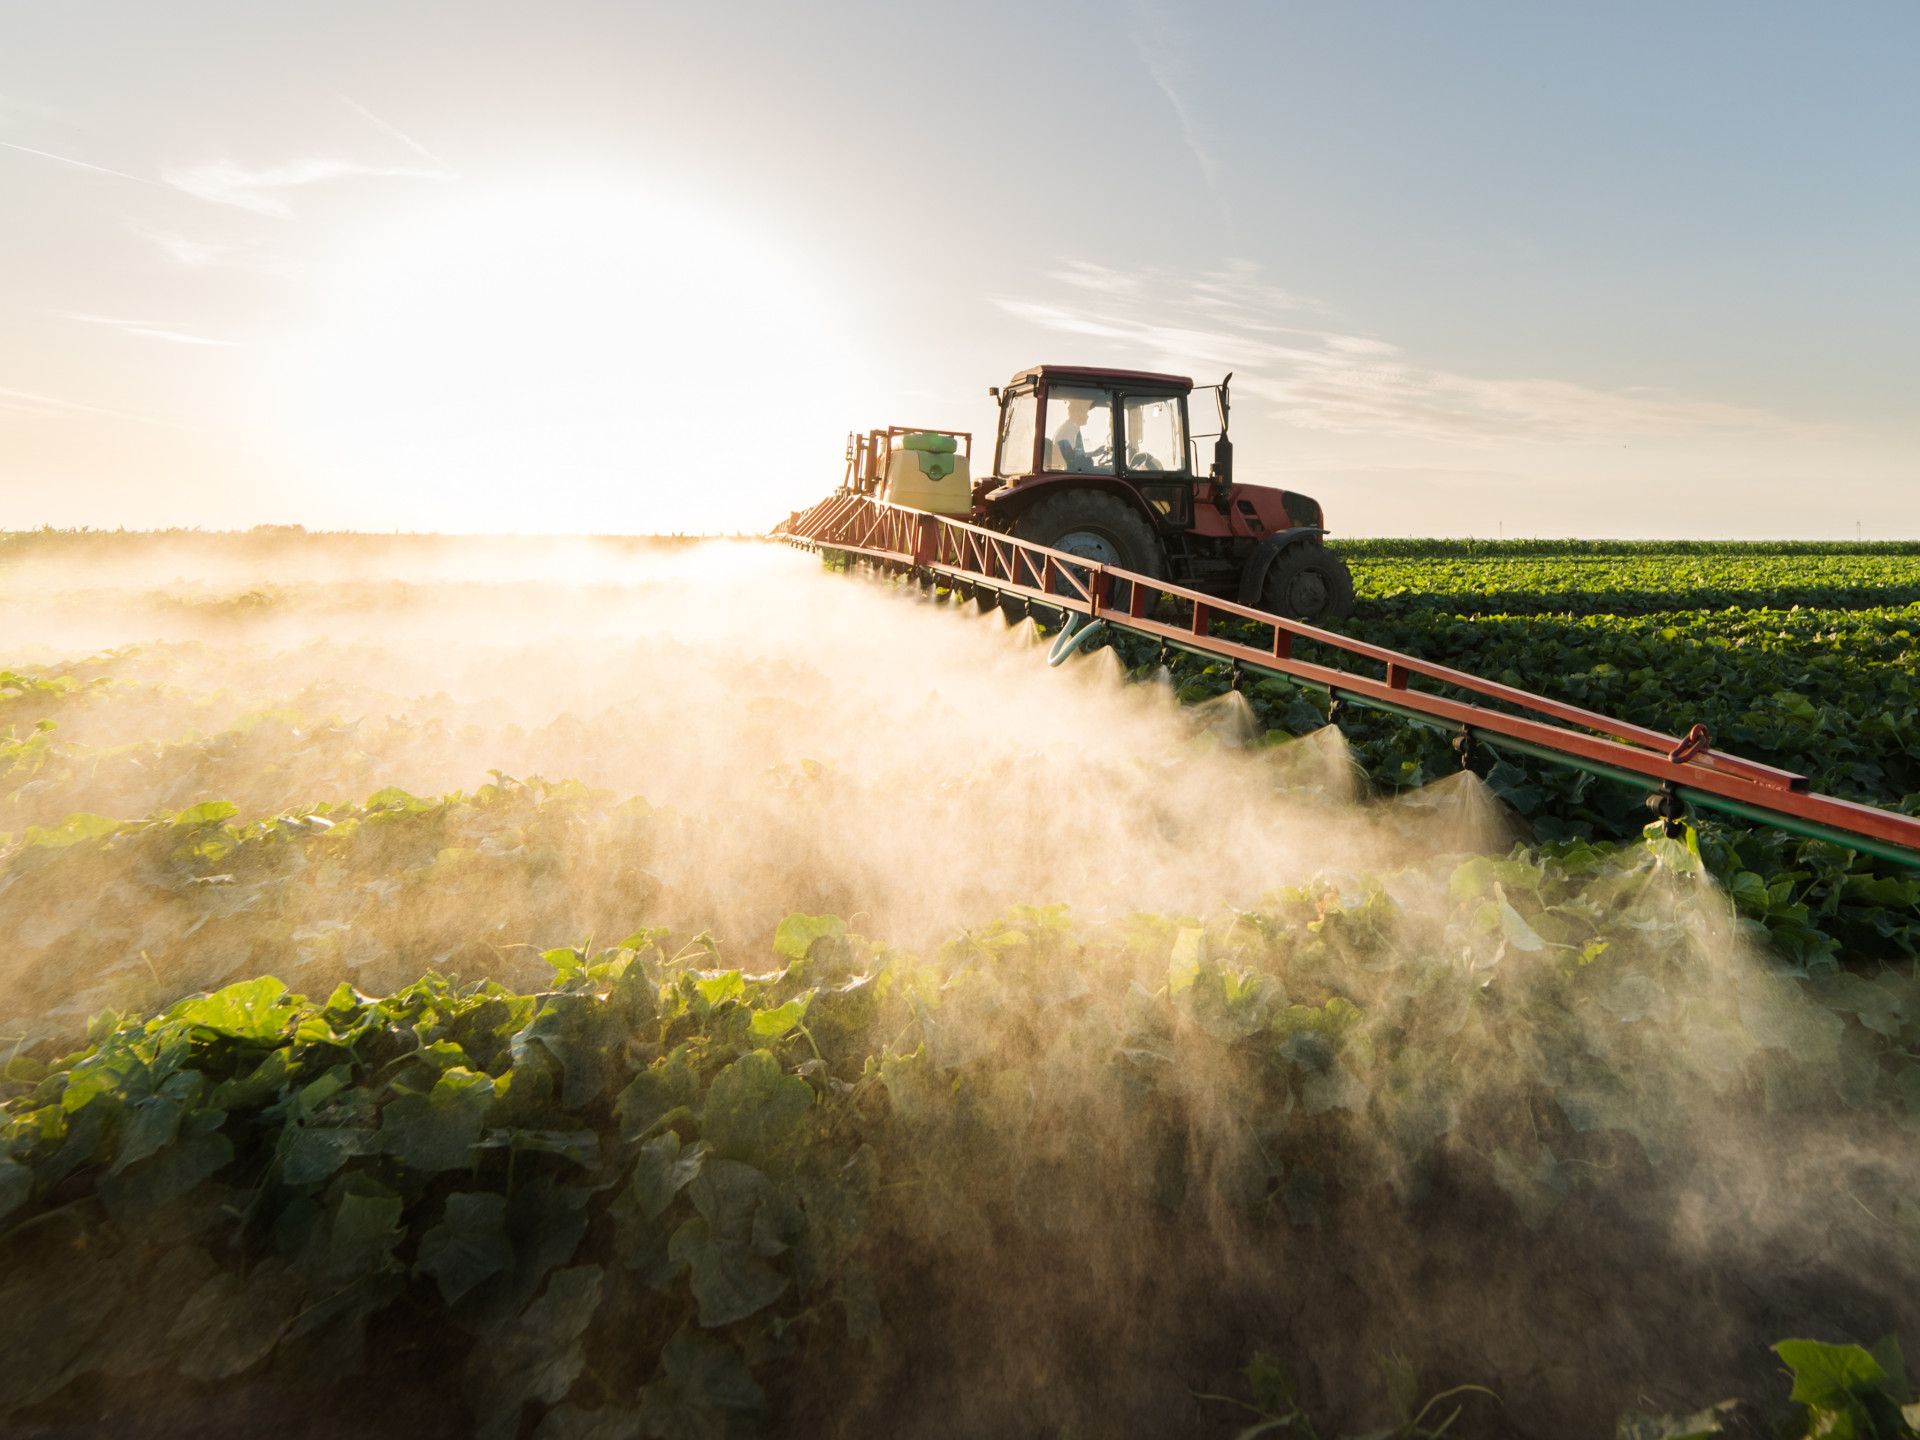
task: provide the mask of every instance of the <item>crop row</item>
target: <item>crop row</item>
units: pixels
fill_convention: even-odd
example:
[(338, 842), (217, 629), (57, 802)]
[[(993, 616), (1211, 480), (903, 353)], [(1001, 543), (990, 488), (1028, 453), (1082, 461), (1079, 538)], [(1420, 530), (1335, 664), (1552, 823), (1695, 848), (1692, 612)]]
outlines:
[(1346, 537), (1336, 535), (1331, 542), (1345, 555), (1363, 558), (1450, 558), (1459, 559), (1699, 556), (1751, 557), (1786, 556), (1920, 556), (1920, 540), (1874, 541), (1794, 541), (1539, 539)]
[(1474, 619), (1439, 614), (1355, 623), (1355, 632), (1367, 640), (1670, 733), (1683, 734), (1695, 722), (1708, 725), (1720, 747), (1812, 777), (1819, 787), (1849, 798), (1888, 805), (1915, 803), (1920, 771), (1920, 612), (1729, 612), (1671, 616), (1657, 624), (1601, 616)]
[(1813, 554), (1722, 554), (1465, 558), (1353, 558), (1358, 615), (1364, 620), (1438, 613), (1481, 615), (1570, 614), (1643, 615), (1737, 608), (1784, 611), (1796, 608), (1859, 609), (1912, 606), (1920, 602), (1920, 558), (1905, 555)]
[[(1653, 622), (1610, 616), (1465, 616), (1424, 611), (1389, 617), (1356, 617), (1345, 629), (1363, 639), (1677, 736), (1704, 722), (1721, 748), (1810, 777), (1815, 789), (1920, 815), (1920, 612), (1906, 611), (1733, 611), (1667, 615)], [(1763, 879), (1743, 883), (1743, 909), (1791, 955), (1920, 953), (1920, 889), (1906, 868), (1745, 824), (1709, 821), (1710, 859), (1724, 884), (1743, 870)], [(1647, 823), (1646, 791), (1500, 750), (1496, 739), (1481, 747), (1475, 769), (1543, 840), (1617, 839), (1634, 835)], [(1353, 759), (1373, 786), (1388, 793), (1406, 793), (1460, 770), (1460, 758), (1441, 729), (1362, 709), (1349, 709), (1341, 723)], [(1328, 723), (1326, 696), (1279, 679), (1246, 686), (1250, 709), (1276, 740), (1305, 734)], [(1197, 703), (1226, 693), (1235, 681), (1229, 667), (1182, 651), (1173, 657), (1172, 680), (1183, 700)], [(1155, 674), (1152, 644), (1124, 638), (1116, 646), (1142, 679)], [(1302, 646), (1298, 657), (1339, 663)]]
[[(1782, 1313), (1897, 1314), (1920, 1276), (1919, 881), (1836, 848), (1723, 826), (1640, 840), (1640, 796), (1490, 756), (1479, 768), (1545, 841), (1503, 857), (1431, 858), (1393, 876), (1329, 875), (1233, 911), (1080, 920), (1059, 906), (1024, 906), (913, 953), (860, 937), (834, 916), (765, 914), (786, 883), (771, 864), (705, 875), (713, 829), (755, 825), (768, 854), (836, 819), (806, 785), (783, 810), (684, 816), (575, 784), (510, 781), (419, 799), (382, 778), (509, 763), (516, 739), (439, 696), (383, 727), (340, 722), (388, 700), (197, 646), (143, 646), (80, 663), (15, 668), (0, 685), (4, 989), (15, 1009), (0, 1100), (0, 1425), (93, 1424), (101, 1394), (235, 1396), (266, 1377), (362, 1375), (329, 1394), (396, 1395), (442, 1374), (479, 1433), (548, 1439), (897, 1430), (926, 1393), (924, 1357), (1002, 1382), (965, 1400), (979, 1430), (1139, 1431), (1143, 1393), (1169, 1432), (1308, 1427), (1310, 1411), (1403, 1437), (1497, 1421), (1493, 1402), (1458, 1385), (1486, 1383), (1522, 1430), (1559, 1434), (1649, 1392), (1685, 1410), (1733, 1392), (1778, 1413), (1769, 1341)], [(1679, 662), (1682, 694), (1755, 712), (1769, 742), (1811, 754), (1822, 724), (1859, 742), (1848, 781), (1885, 801), (1913, 715), (1912, 647), (1893, 616), (1801, 613), (1644, 623), (1371, 618), (1388, 643), (1571, 687), (1596, 708), (1656, 704), (1652, 673)], [(1899, 1347), (1785, 1345), (1806, 1424), (1902, 1433)], [(1354, 713), (1346, 743), (1385, 789), (1408, 790), (1458, 766), (1442, 736)], [(1620, 1313), (1672, 1340), (1586, 1365), (1578, 1401), (1550, 1357), (1597, 1354), (1587, 1316)], [(1279, 681), (1244, 696), (1277, 740), (1325, 725), (1324, 702)], [(1351, 1314), (1456, 1315), (1444, 1340), (1423, 1331), (1369, 1379), (1380, 1344)], [(1183, 660), (1176, 677), (1197, 721), (1230, 677)], [(1621, 1418), (1623, 1435), (1707, 1434), (1710, 1415)], [(1524, 1364), (1492, 1360), (1506, 1315), (1535, 1315)], [(1146, 1293), (1193, 1328), (1115, 1325)], [(1288, 1335), (1248, 1340), (1278, 1295), (1304, 1318)], [(1260, 784), (1283, 783), (1300, 748), (1247, 759)], [(1096, 1344), (1099, 1376), (1146, 1375), (1143, 1391), (1074, 1382)], [(1754, 700), (1756, 683), (1808, 702), (1817, 723)], [(1010, 1336), (997, 1366), (947, 1357)], [(328, 651), (313, 666), (366, 675), (377, 667)]]
[[(184, 909), (240, 921), (261, 939), (224, 990), (97, 1014), (74, 1047), (22, 1046), (5, 1070), (0, 1224), (72, 1242), (14, 1247), (0, 1311), (0, 1415), (50, 1405), (76, 1379), (175, 1375), (211, 1387), (257, 1373), (380, 1366), (366, 1339), (397, 1306), (407, 1317), (411, 1366), (457, 1370), (478, 1435), (506, 1438), (537, 1417), (541, 1436), (727, 1433), (826, 1391), (845, 1401), (891, 1338), (914, 1329), (930, 1283), (960, 1287), (1022, 1253), (1067, 1275), (1119, 1242), (1149, 1251), (1198, 1225), (1223, 1264), (1270, 1266), (1309, 1310), (1359, 1286), (1374, 1303), (1420, 1304), (1390, 1256), (1347, 1255), (1328, 1241), (1394, 1205), (1441, 1228), (1504, 1214), (1511, 1263), (1580, 1269), (1619, 1275), (1636, 1304), (1662, 1268), (1704, 1285), (1700, 1262), (1666, 1250), (1678, 1197), (1712, 1181), (1711, 1136), (1737, 1124), (1755, 1145), (1804, 1123), (1875, 1138), (1842, 1173), (1794, 1198), (1817, 1209), (1825, 1240), (1895, 1294), (1920, 1279), (1920, 1196), (1911, 1189), (1920, 1112), (1920, 982), (1904, 971), (1788, 973), (1726, 955), (1732, 919), (1687, 842), (1578, 845), (1291, 888), (1219, 918), (1142, 915), (1083, 925), (1059, 907), (1019, 908), (917, 956), (860, 939), (835, 917), (790, 916), (742, 962), (723, 959), (711, 940), (644, 929), (615, 946), (503, 952), (555, 875), (590, 868), (595, 834), (644, 849), (659, 819), (568, 789), (491, 788), (434, 802), (386, 792), (360, 806), (239, 825), (225, 807), (26, 836), (4, 858), (11, 880), (48, 896), (164, 882)], [(394, 878), (415, 924), (443, 926), (438, 972), (377, 999), (344, 982), (367, 973), (359, 927), (301, 925), (302, 911)], [(1582, 1242), (1626, 1197), (1648, 1220), (1637, 1261)], [(446, 841), (510, 823), (551, 843), (450, 854)], [(1514, 1415), (1552, 1403), (1529, 1370), (1493, 1380)], [(1300, 1402), (1256, 1356), (1251, 1404), (1270, 1415)], [(1709, 1351), (1685, 1343), (1653, 1364), (1670, 1392)], [(1184, 1382), (1217, 1393), (1240, 1354)], [(1163, 1277), (1203, 1294), (1225, 1277), (1210, 1270)], [(178, 962), (219, 941), (199, 926), (182, 934)], [(1886, 1366), (1853, 1379), (1902, 1403)], [(304, 1000), (275, 977), (291, 960), (316, 995)], [(1543, 1316), (1539, 1345), (1581, 1344)], [(1437, 1261), (1427, 1282), (1447, 1288), (1466, 1279)], [(1764, 1299), (1739, 1325), (1772, 1323)]]

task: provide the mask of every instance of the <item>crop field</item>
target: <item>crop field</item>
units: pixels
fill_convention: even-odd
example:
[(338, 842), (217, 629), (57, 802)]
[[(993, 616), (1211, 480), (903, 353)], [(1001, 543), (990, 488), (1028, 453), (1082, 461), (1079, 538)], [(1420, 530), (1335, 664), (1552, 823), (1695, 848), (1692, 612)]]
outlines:
[(1681, 599), (1686, 609), (1823, 609), (1871, 610), (1920, 603), (1920, 556), (1891, 547), (1862, 545), (1843, 551), (1753, 545), (1712, 550), (1621, 547), (1615, 552), (1528, 554), (1533, 543), (1461, 545), (1454, 553), (1396, 554), (1392, 543), (1363, 542), (1343, 548), (1355, 565), (1359, 615), (1372, 619), (1440, 611), (1468, 615), (1641, 615), (1671, 611)]
[[(1329, 727), (1324, 697), (1121, 642), (1050, 670), (1025, 623), (826, 572), (809, 556), (760, 543), (41, 533), (0, 538), (0, 1422), (6, 1435), (639, 1437), (864, 1436), (1903, 1436), (1920, 1420), (1903, 1361), (1920, 1325), (1920, 874), (1826, 844), (1704, 819), (1665, 839), (1634, 790), (1486, 750), (1467, 772), (1442, 735), (1357, 710)], [(1353, 633), (1671, 731), (1705, 721), (1723, 748), (1803, 771), (1830, 792), (1920, 814), (1920, 553), (1898, 547), (1508, 546), (1372, 541), (1347, 547), (1360, 587)]]

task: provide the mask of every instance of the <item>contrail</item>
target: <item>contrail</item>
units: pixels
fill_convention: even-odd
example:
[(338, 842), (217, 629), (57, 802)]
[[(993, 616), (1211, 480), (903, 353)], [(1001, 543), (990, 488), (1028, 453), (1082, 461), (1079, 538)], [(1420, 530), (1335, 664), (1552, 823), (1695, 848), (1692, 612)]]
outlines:
[(116, 328), (128, 334), (186, 344), (225, 347), (241, 347), (244, 342), (202, 336), (154, 323), (78, 313), (49, 311), (67, 320)]
[(393, 136), (421, 156), (444, 168), (446, 162), (397, 127), (386, 121), (346, 95), (335, 92), (337, 98), (371, 123)]
[(62, 411), (98, 415), (199, 434), (200, 427), (148, 416), (80, 403), (8, 388), (0, 387), (0, 406), (10, 401), (43, 407), (58, 413)]
[(137, 182), (169, 188), (161, 182), (96, 165), (68, 157), (27, 147), (10, 142), (0, 142), (3, 146), (28, 154), (50, 159), (81, 168)]

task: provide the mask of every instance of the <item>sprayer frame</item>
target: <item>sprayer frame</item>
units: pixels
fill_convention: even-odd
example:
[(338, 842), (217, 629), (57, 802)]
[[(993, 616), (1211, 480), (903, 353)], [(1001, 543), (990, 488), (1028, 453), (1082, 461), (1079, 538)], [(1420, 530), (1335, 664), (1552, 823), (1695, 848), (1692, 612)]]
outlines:
[[(1920, 868), (1920, 818), (1812, 792), (1806, 777), (1702, 746), (1694, 750), (1675, 737), (1158, 579), (1089, 561), (965, 522), (893, 506), (856, 494), (841, 494), (792, 516), (772, 533), (802, 548), (840, 556), (968, 596), (988, 593), (1055, 614), (1061, 624), (1074, 614), (1179, 649), (1233, 662), (1244, 670), (1282, 678), (1325, 693), (1332, 699), (1392, 713), (1500, 748), (1656, 790), (1668, 787), (1680, 800)], [(1296, 637), (1384, 668), (1381, 679), (1292, 657)], [(1210, 633), (1214, 619), (1266, 626), (1272, 637), (1264, 648)], [(1150, 596), (1191, 603), (1191, 621), (1183, 627), (1147, 613)], [(1472, 702), (1410, 688), (1415, 678), (1470, 694)], [(1517, 708), (1559, 724), (1510, 712)]]

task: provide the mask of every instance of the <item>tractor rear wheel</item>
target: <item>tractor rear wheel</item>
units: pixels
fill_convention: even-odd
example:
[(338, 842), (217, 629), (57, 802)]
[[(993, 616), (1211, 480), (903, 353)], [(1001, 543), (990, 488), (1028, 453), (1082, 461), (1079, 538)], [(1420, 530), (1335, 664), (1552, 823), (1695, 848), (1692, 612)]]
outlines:
[[(1146, 519), (1120, 498), (1100, 490), (1070, 489), (1040, 499), (1011, 526), (1012, 536), (1091, 561), (1159, 579), (1167, 575), (1164, 546)], [(1128, 585), (1117, 583), (1108, 603), (1125, 608), (1129, 603)], [(1143, 595), (1143, 613), (1151, 614), (1158, 604), (1158, 590)], [(1066, 593), (1067, 585), (1056, 580), (1056, 593)]]
[(1296, 543), (1275, 558), (1267, 574), (1261, 594), (1261, 607), (1271, 613), (1312, 624), (1346, 619), (1351, 615), (1354, 601), (1352, 577), (1343, 559), (1318, 544)]

